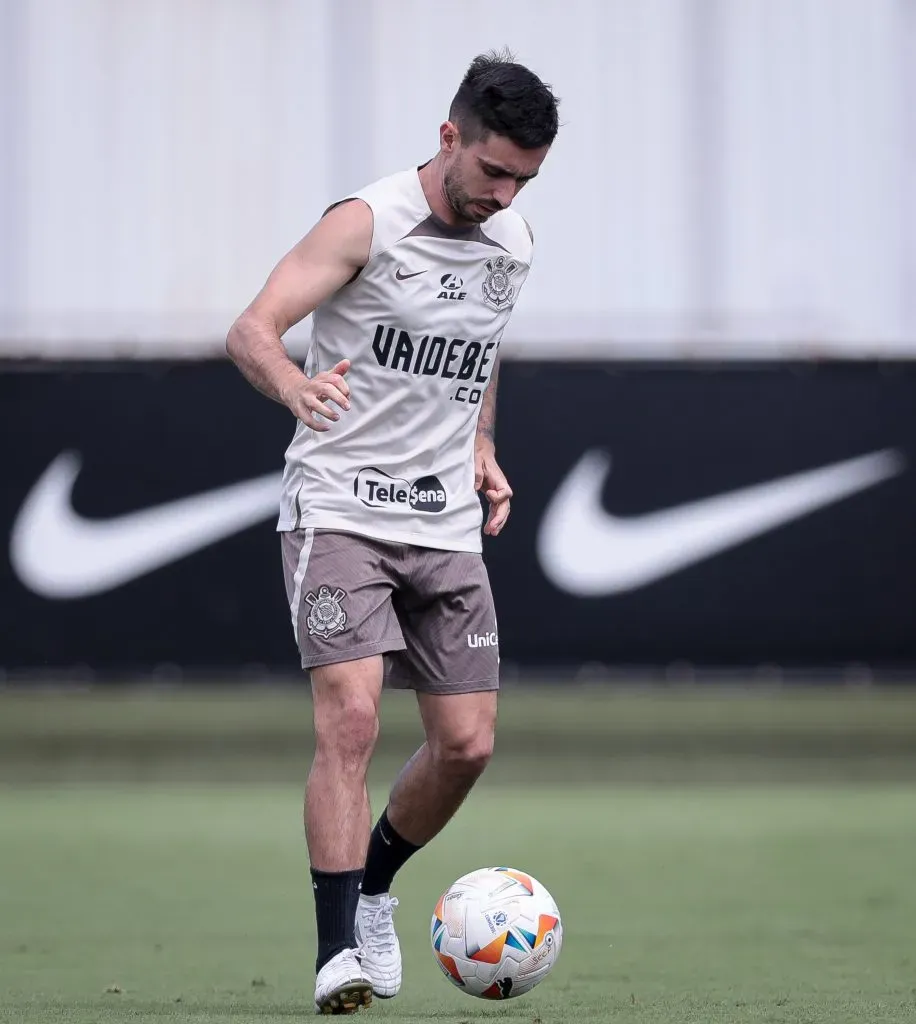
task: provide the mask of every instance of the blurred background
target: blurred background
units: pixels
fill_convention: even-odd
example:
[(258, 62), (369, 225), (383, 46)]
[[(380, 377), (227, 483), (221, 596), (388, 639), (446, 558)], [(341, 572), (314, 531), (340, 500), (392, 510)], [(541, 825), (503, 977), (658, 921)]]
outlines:
[[(370, 180), (431, 157), (454, 90), (473, 55), (506, 44), (561, 96), (562, 130), (541, 176), (516, 202), (537, 233), (536, 266), (505, 338), (498, 446), (518, 494), (511, 530), (486, 549), (498, 598), (506, 677), (550, 670), (670, 675), (709, 670), (823, 673), (859, 679), (908, 671), (916, 660), (916, 497), (912, 461), (916, 436), (916, 132), (911, 111), (916, 72), (916, 5), (904, 0), (748, 0), (463, 4), (460, 17), (437, 5), (406, 0), (135, 0), (12, 0), (1, 5), (0, 336), (4, 455), (1, 669), (7, 679), (286, 674), (297, 665), (276, 550), (276, 479), (294, 426), (287, 412), (254, 393), (225, 358), (225, 333), (280, 258), (334, 199)], [(291, 354), (304, 358), (309, 320), (287, 334)]]
[[(230, 827), (212, 785), (272, 783), (244, 806), (261, 828), (295, 830), (295, 799), (310, 756), (309, 692), (296, 657), (274, 529), (290, 414), (253, 391), (224, 356), (225, 333), (279, 259), (335, 199), (371, 180), (430, 158), (459, 79), (476, 53), (506, 45), (561, 96), (561, 131), (540, 175), (516, 201), (536, 235), (535, 266), (503, 343), (497, 435), (499, 457), (517, 493), (508, 530), (484, 546), (498, 608), (504, 691), (500, 745), (466, 823), (498, 821), (501, 795), (543, 785), (593, 782), (594, 809), (565, 820), (566, 836), (626, 817), (634, 872), (680, 840), (709, 883), (671, 876), (670, 907), (681, 883), (750, 892), (752, 874), (728, 876), (723, 861), (757, 870), (761, 822), (770, 821), (787, 857), (759, 898), (780, 907), (779, 879), (815, 853), (806, 820), (859, 856), (826, 880), (812, 920), (871, 865), (887, 872), (915, 849), (916, 668), (916, 2), (908, 0), (469, 0), (457, 6), (409, 0), (0, 0), (0, 779), (26, 877), (62, 798), (56, 784), (76, 784), (92, 835), (110, 841), (108, 811), (126, 814), (137, 861), (176, 812), (188, 830)], [(422, 737), (409, 695), (385, 699), (375, 795)], [(639, 926), (655, 874), (620, 912), (648, 957), (656, 925)], [(748, 803), (720, 795), (747, 781), (777, 786)], [(663, 787), (636, 807), (617, 786), (640, 783)], [(449, 854), (429, 890), (466, 865), (464, 848)], [(95, 786), (142, 782), (148, 804)], [(308, 320), (285, 337), (294, 358), (305, 356)], [(597, 974), (617, 980), (625, 1020), (630, 986), (604, 964)], [(854, 949), (847, 961), (877, 964), (883, 954)], [(585, 921), (589, 902), (570, 893), (566, 904)], [(907, 906), (902, 881), (881, 906)], [(664, 787), (697, 784), (686, 804)], [(519, 845), (523, 865), (538, 875), (538, 857)], [(535, 809), (517, 825), (539, 835)], [(70, 979), (48, 990), (76, 998)], [(568, 862), (555, 840), (549, 864)], [(777, 937), (790, 958), (795, 932)], [(20, 892), (21, 920), (35, 908)]]

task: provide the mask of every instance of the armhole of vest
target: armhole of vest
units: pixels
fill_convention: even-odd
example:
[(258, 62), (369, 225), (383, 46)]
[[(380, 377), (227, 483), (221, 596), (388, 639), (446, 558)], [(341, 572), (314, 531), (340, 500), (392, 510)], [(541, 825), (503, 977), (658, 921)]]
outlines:
[[(362, 196), (349, 196), (331, 203), (324, 211), (321, 216), (322, 219), (334, 209), (346, 203), (352, 202), (357, 200), (366, 201)], [(364, 266), (356, 270), (351, 277), (342, 287), (346, 287), (355, 282), (359, 277), (365, 267), (365, 263)], [(373, 218), (373, 239), (370, 240), (370, 249), (367, 264), (372, 257), (372, 246), (374, 239), (374, 212), (370, 204), (366, 203)]]

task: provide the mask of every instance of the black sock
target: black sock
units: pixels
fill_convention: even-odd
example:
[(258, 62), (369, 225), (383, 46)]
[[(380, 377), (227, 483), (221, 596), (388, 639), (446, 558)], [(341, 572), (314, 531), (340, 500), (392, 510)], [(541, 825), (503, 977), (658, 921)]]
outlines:
[(311, 874), (316, 906), (316, 918), (318, 942), (318, 953), (316, 963), (316, 972), (334, 956), (345, 948), (356, 948), (355, 933), (355, 918), (363, 872), (359, 870), (339, 872), (325, 872), (312, 869)]
[(377, 895), (389, 892), (395, 875), (412, 855), (421, 848), (407, 841), (394, 830), (389, 821), (386, 808), (376, 824), (370, 836), (362, 889), (363, 895)]

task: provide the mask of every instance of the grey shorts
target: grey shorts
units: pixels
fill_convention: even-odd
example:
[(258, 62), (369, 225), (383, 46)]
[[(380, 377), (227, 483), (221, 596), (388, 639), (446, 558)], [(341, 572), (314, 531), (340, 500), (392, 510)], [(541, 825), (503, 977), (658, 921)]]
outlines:
[(499, 648), (494, 604), (486, 569), (480, 554), (447, 551), (373, 539), (353, 534), (308, 528), (281, 533), (283, 572), (295, 637), (304, 669), (384, 654), (386, 685), (438, 694), (465, 693), (499, 688)]

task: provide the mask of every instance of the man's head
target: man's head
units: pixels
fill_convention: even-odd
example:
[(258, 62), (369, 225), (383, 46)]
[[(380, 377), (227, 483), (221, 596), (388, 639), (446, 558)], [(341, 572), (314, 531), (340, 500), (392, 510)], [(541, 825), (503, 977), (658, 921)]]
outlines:
[(446, 199), (454, 212), (465, 221), (480, 223), (499, 210), (508, 207), (521, 188), (536, 175), (558, 131), (557, 99), (548, 86), (526, 67), (514, 62), (510, 54), (489, 53), (475, 58), (468, 69), (450, 106), (449, 119), (440, 127), (440, 148), (445, 161), (443, 184)]

